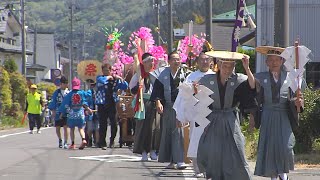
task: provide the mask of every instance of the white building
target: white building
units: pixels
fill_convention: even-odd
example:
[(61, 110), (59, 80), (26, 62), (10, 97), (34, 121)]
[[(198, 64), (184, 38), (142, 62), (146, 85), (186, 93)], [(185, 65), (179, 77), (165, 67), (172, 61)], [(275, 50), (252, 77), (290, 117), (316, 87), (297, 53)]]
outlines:
[[(21, 39), (21, 25), (17, 17), (13, 15), (13, 13), (9, 10), (0, 7), (0, 60), (0, 65), (1, 63), (2, 65), (5, 60), (13, 59), (16, 63), (18, 67), (18, 71), (22, 73), (22, 60)], [(32, 55), (32, 51), (31, 51), (27, 49), (26, 51), (26, 55), (28, 56)]]
[[(58, 69), (60, 68), (59, 57), (59, 52), (56, 51), (56, 47), (53, 33), (43, 32), (38, 32), (36, 35), (36, 39), (34, 36), (35, 32), (29, 32), (28, 34), (27, 47), (33, 50), (34, 51), (34, 55), (33, 56), (29, 56), (27, 60), (27, 69), (30, 79), (32, 75), (33, 76), (36, 83), (42, 81), (49, 81), (51, 78), (51, 69)], [(33, 69), (40, 68), (38, 67), (44, 68), (43, 71), (33, 71)], [(35, 49), (35, 45), (36, 43), (36, 47)]]
[[(304, 45), (309, 48), (312, 52), (311, 58), (312, 62), (307, 65), (306, 69), (306, 73), (307, 83), (312, 83), (316, 86), (320, 86), (320, 41), (318, 33), (320, 28), (319, 18), (320, 16), (320, 0), (289, 0), (290, 7), (289, 14), (289, 28), (290, 36), (289, 43), (294, 46), (294, 42), (298, 37), (300, 40), (300, 44)], [(257, 9), (256, 13), (257, 17), (257, 29), (256, 40), (257, 46), (266, 45), (274, 45), (274, 0), (257, 0)], [(265, 64), (264, 57), (257, 53), (257, 72), (264, 71), (267, 69)]]

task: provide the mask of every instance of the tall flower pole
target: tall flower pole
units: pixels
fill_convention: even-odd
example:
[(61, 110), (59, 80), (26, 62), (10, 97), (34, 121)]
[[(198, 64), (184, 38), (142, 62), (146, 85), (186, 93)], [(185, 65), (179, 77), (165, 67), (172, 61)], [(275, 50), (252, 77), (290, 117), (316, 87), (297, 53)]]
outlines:
[(187, 64), (190, 69), (192, 63), (191, 62), (192, 57), (193, 53), (192, 52), (193, 46), (192, 42), (193, 30), (193, 22), (192, 19), (189, 23), (189, 39), (188, 50), (188, 54), (187, 52), (188, 57)]

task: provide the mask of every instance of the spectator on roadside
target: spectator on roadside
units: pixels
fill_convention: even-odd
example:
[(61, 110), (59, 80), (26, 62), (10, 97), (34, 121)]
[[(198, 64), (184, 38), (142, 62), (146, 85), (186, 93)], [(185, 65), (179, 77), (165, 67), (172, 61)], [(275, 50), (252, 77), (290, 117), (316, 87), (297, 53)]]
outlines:
[(36, 92), (37, 88), (38, 87), (34, 84), (32, 84), (29, 89), (29, 93), (27, 94), (26, 107), (25, 111), (28, 113), (29, 125), (30, 130), (30, 134), (33, 134), (33, 130), (36, 125), (37, 128), (37, 133), (39, 134), (42, 132), (40, 131), (41, 125), (41, 121), (42, 105), (43, 101), (40, 93)]

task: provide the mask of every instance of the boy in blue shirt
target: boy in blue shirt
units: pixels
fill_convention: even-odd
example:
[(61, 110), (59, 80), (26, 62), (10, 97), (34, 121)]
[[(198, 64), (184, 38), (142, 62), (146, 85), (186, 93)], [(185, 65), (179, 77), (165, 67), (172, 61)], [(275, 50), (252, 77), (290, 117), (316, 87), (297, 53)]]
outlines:
[[(55, 122), (56, 132), (57, 136), (59, 140), (59, 148), (65, 147), (63, 148), (67, 149), (68, 147), (67, 142), (68, 138), (67, 119), (67, 115), (60, 117), (61, 112), (60, 114), (59, 108), (65, 96), (69, 93), (68, 86), (68, 81), (66, 77), (62, 76), (60, 80), (60, 88), (55, 91), (52, 96), (51, 101), (49, 104), (48, 108), (52, 111), (52, 115), (51, 115)], [(62, 145), (61, 131), (61, 127), (63, 127), (64, 133), (64, 142)]]
[[(96, 112), (94, 112), (90, 115), (91, 114), (86, 114), (86, 129), (88, 137), (87, 136), (88, 145), (86, 146), (91, 147), (93, 143), (92, 140), (92, 134), (94, 138), (94, 144), (97, 148), (99, 140), (99, 123), (98, 116)], [(88, 105), (92, 110), (96, 110), (96, 106), (95, 101), (96, 92), (95, 88), (96, 84), (92, 79), (88, 79), (87, 82), (90, 88), (89, 89), (87, 92), (87, 96)]]

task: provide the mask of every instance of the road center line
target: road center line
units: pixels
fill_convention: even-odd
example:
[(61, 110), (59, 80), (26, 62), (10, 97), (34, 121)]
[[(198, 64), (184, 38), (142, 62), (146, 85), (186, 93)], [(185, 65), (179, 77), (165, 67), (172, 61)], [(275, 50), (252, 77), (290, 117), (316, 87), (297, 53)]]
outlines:
[[(30, 130), (29, 130), (27, 131), (26, 131), (15, 133), (2, 135), (1, 134), (0, 139), (3, 138), (4, 138), (8, 137), (22, 134), (26, 134), (30, 132)], [(43, 130), (51, 128), (53, 127), (43, 127), (45, 128), (41, 128), (40, 130)]]

